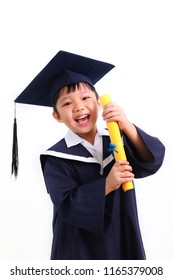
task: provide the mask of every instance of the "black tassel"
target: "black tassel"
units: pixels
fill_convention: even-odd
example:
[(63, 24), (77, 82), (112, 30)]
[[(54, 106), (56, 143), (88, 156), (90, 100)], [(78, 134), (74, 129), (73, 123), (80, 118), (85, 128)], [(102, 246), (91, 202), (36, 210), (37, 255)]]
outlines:
[(17, 128), (16, 111), (16, 105), (15, 107), (14, 118), (13, 133), (13, 137), (12, 154), (12, 165), (11, 174), (14, 174), (15, 178), (17, 178), (18, 172), (19, 159), (18, 158), (18, 145), (17, 132)]

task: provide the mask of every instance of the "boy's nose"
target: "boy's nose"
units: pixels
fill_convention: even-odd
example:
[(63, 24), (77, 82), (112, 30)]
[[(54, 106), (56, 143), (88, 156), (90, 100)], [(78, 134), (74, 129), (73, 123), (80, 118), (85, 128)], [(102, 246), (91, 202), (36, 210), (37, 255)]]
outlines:
[(84, 110), (84, 109), (81, 103), (79, 102), (80, 103), (76, 103), (73, 110), (75, 111), (73, 112), (78, 112), (82, 110)]

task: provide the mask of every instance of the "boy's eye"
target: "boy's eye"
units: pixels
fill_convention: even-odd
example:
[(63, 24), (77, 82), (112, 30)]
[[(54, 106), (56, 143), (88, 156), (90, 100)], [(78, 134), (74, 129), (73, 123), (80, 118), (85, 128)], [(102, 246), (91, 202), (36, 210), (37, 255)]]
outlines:
[(68, 106), (72, 104), (73, 103), (69, 101), (69, 102), (64, 103), (63, 107), (64, 106)]
[(85, 96), (81, 99), (83, 100), (87, 100), (85, 99), (91, 98), (89, 96)]

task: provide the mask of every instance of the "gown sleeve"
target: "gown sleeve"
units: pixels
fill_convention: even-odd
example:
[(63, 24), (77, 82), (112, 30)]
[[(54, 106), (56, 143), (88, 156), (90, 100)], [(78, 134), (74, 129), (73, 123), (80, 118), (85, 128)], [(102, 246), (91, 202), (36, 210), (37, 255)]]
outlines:
[(85, 183), (80, 184), (80, 179), (77, 175), (73, 167), (70, 163), (70, 161), (55, 157), (49, 156), (45, 162), (44, 173), (45, 182), (52, 201), (60, 219), (74, 226), (90, 231), (97, 233), (103, 233), (104, 229), (105, 203), (105, 178), (101, 177), (95, 180)]
[(137, 127), (136, 128), (139, 133), (153, 157), (153, 161), (148, 163), (146, 162), (142, 162), (139, 157), (135, 149), (128, 139), (124, 133), (123, 135), (124, 147), (125, 149), (127, 158), (133, 168), (133, 172), (134, 172), (136, 178), (141, 178), (146, 177), (152, 175), (158, 171), (161, 166), (162, 165), (165, 153), (165, 148), (164, 146), (158, 138), (149, 135), (141, 129)]

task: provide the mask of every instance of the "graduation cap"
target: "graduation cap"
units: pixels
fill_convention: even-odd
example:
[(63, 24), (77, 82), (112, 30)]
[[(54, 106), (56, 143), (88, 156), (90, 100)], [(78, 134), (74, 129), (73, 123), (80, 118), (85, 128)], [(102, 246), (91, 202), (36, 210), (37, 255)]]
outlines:
[[(93, 86), (115, 66), (109, 63), (104, 62), (83, 56), (71, 53), (64, 51), (59, 51), (52, 59), (40, 72), (23, 91), (14, 101), (16, 103), (21, 103), (34, 105), (47, 106), (52, 107), (54, 99), (58, 91), (63, 88), (63, 87), (81, 82), (86, 82), (92, 86)], [(12, 168), (12, 174), (14, 174), (16, 178), (18, 171), (18, 152), (17, 135), (17, 131), (16, 112), (15, 114), (13, 131)]]

